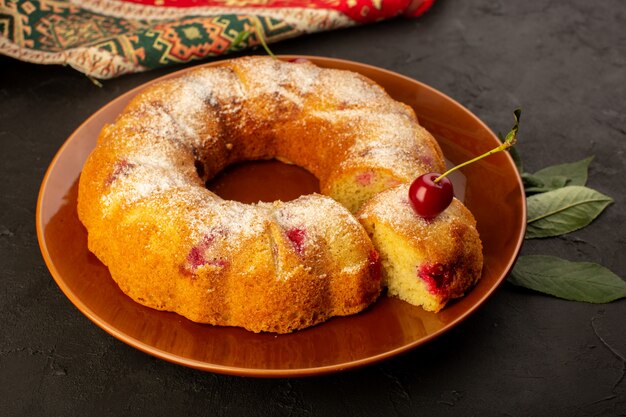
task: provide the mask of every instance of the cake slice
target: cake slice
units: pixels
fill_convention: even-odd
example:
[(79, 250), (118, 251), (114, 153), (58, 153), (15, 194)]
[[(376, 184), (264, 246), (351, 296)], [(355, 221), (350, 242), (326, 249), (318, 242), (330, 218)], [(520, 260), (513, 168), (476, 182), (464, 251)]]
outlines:
[(409, 202), (408, 193), (409, 184), (403, 184), (378, 194), (364, 204), (357, 216), (371, 238), (380, 255), (382, 270), (382, 284), (387, 287), (388, 295), (397, 297), (414, 305), (423, 307), (426, 311), (439, 312), (450, 299), (460, 297), (480, 279), (483, 264), (482, 245), (476, 226), (476, 222), (469, 210), (458, 200), (454, 199), (448, 208), (433, 219), (426, 219), (416, 214)]

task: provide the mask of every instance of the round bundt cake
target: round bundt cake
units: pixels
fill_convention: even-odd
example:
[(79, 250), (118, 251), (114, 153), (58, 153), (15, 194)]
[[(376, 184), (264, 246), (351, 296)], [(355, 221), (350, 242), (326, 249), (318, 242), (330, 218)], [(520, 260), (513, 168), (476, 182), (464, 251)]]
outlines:
[[(347, 71), (320, 68), (311, 63), (290, 63), (267, 57), (246, 57), (188, 71), (184, 75), (155, 83), (137, 95), (111, 125), (104, 126), (95, 149), (86, 161), (79, 181), (78, 216), (88, 230), (88, 247), (109, 269), (122, 291), (138, 302), (153, 308), (176, 312), (196, 322), (243, 327), (254, 332), (267, 331), (284, 333), (313, 325), (334, 316), (357, 313), (375, 301), (381, 291), (379, 255), (367, 233), (353, 215), (368, 199), (391, 187), (411, 181), (417, 174), (444, 169), (443, 156), (434, 138), (419, 124), (411, 108), (390, 98), (381, 87), (361, 75)], [(274, 158), (302, 166), (319, 178), (321, 193), (303, 196), (291, 202), (247, 204), (222, 199), (204, 187), (206, 182), (231, 163)]]

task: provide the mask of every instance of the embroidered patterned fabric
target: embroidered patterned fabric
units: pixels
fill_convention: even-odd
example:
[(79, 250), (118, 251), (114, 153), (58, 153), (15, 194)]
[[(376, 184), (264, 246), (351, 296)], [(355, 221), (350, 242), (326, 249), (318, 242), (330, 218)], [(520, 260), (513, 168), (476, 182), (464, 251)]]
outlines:
[[(434, 0), (143, 0), (0, 0), (0, 53), (22, 60), (35, 63), (68, 65), (92, 77), (106, 79), (128, 73), (220, 55), (258, 45), (261, 41), (254, 28), (259, 28), (264, 39), (269, 43), (310, 33), (346, 27), (401, 16), (418, 17), (431, 6)], [(241, 32), (250, 33), (246, 38), (241, 36)]]

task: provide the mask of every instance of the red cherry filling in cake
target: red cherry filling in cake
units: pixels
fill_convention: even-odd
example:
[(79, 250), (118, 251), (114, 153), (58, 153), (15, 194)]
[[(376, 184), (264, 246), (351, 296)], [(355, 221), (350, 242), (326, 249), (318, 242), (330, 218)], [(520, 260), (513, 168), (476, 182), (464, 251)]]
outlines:
[(305, 230), (298, 228), (293, 228), (287, 231), (287, 235), (288, 239), (292, 242), (294, 248), (299, 255), (304, 255), (304, 245), (306, 234)]
[(453, 272), (452, 268), (448, 264), (435, 263), (433, 264), (423, 264), (418, 267), (417, 276), (427, 284), (428, 291), (433, 294), (439, 294), (445, 292), (452, 282)]

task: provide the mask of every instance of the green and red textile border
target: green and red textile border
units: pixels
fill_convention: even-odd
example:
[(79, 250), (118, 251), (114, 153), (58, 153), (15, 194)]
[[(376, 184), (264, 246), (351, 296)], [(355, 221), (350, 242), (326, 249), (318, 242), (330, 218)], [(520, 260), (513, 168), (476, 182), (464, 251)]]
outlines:
[(435, 0), (156, 0), (0, 0), (0, 53), (22, 60), (35, 63), (68, 65), (94, 78), (107, 79), (127, 73), (143, 71), (170, 64), (182, 63), (244, 49), (259, 44), (259, 38), (254, 33), (241, 42), (234, 42), (242, 31), (254, 32), (254, 28), (261, 28), (264, 39), (269, 43), (309, 33), (351, 26), (401, 16), (418, 16), (425, 12)]

